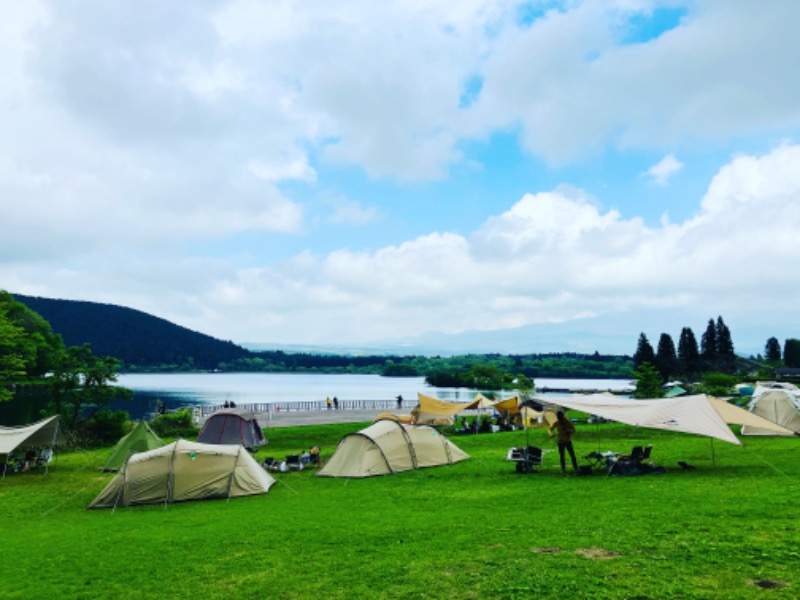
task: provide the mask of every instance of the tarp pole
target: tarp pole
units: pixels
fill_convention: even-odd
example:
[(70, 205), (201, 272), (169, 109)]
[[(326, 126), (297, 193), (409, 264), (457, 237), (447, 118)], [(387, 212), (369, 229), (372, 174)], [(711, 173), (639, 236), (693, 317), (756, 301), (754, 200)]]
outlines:
[[(53, 452), (53, 447), (54, 447), (57, 435), (60, 425), (60, 416), (56, 422), (56, 426), (54, 429), (53, 439), (51, 440), (50, 453), (50, 460), (52, 460)], [(45, 475), (49, 474), (49, 460), (45, 464)]]

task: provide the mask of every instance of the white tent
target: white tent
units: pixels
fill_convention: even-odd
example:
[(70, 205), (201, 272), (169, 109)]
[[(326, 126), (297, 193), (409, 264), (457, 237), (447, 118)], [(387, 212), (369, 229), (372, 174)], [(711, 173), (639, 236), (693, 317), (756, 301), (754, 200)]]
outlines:
[(757, 425), (762, 427), (770, 427), (777, 431), (788, 431), (784, 428), (726, 402), (712, 398), (703, 394), (671, 398), (638, 400), (619, 398), (611, 394), (595, 394), (587, 396), (576, 396), (554, 399), (552, 403), (571, 409), (582, 411), (615, 421), (638, 427), (650, 428), (701, 435), (722, 440), (737, 445), (741, 444), (729, 427), (727, 423)]
[(776, 388), (757, 387), (748, 408), (754, 414), (787, 428), (787, 433), (780, 433), (768, 428), (745, 425), (742, 429), (742, 435), (760, 436), (767, 435), (795, 435), (800, 434), (800, 399), (797, 391), (789, 388)]

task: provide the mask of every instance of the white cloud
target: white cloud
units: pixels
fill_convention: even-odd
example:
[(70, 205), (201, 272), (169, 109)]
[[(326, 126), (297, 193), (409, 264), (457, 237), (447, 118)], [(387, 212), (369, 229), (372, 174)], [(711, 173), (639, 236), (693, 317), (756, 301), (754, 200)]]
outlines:
[[(156, 270), (148, 259), (129, 259), (116, 255), (94, 258), (90, 269), (52, 274), (38, 266), (15, 270), (20, 292), (71, 289), (71, 297), (87, 297), (131, 305), (177, 320), (183, 325), (239, 341), (318, 342), (353, 342), (426, 332), (489, 329), (572, 320), (586, 314), (616, 315), (624, 311), (698, 311), (725, 315), (729, 324), (742, 314), (776, 317), (796, 310), (796, 285), (791, 277), (796, 259), (796, 232), (800, 226), (800, 214), (794, 202), (800, 192), (800, 146), (785, 145), (762, 157), (740, 156), (721, 169), (711, 183), (698, 213), (686, 222), (650, 228), (637, 219), (623, 219), (616, 211), (604, 212), (576, 189), (526, 195), (504, 213), (488, 219), (470, 238), (450, 233), (433, 233), (372, 252), (338, 250), (320, 258), (305, 252), (291, 260), (242, 269), (224, 260), (164, 260)], [(49, 282), (28, 287), (24, 281)], [(160, 288), (172, 291), (155, 297)]]
[(646, 171), (646, 175), (650, 177), (657, 185), (666, 186), (670, 178), (681, 170), (684, 166), (674, 155), (669, 154), (656, 164), (651, 167)]

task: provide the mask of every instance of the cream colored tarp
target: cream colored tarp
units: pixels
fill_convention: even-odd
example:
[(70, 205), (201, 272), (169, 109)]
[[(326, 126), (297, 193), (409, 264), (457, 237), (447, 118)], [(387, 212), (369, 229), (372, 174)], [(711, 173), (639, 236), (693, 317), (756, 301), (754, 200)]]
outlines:
[(753, 423), (746, 423), (742, 429), (742, 435), (762, 436), (767, 435), (794, 435), (800, 433), (800, 399), (798, 399), (796, 390), (786, 389), (777, 389), (757, 387), (749, 406), (751, 412), (747, 414), (764, 419), (783, 427), (783, 431), (779, 432), (770, 427)]
[(241, 445), (202, 444), (183, 440), (179, 440), (171, 444), (152, 450), (132, 455), (122, 469), (88, 507), (96, 508), (172, 502), (212, 498), (227, 498), (267, 493), (275, 481)]
[(453, 415), (454, 415), (467, 409), (472, 402), (460, 403), (455, 403), (444, 401), (418, 392), (418, 398), (419, 406), (414, 408), (411, 412), (413, 422), (419, 425), (453, 425)]
[(29, 425), (18, 427), (10, 427), (0, 426), (0, 454), (11, 454), (16, 448), (33, 447), (37, 446), (44, 447), (50, 447), (66, 444), (58, 416), (54, 416)]
[(485, 396), (480, 392), (477, 392), (473, 398), (473, 400), (467, 404), (466, 409), (485, 409), (492, 408), (496, 403), (496, 401), (490, 399)]
[(610, 394), (597, 394), (586, 396), (576, 396), (554, 399), (552, 403), (568, 408), (585, 412), (634, 426), (695, 434), (720, 439), (730, 443), (742, 445), (728, 426), (728, 423), (740, 423), (745, 418), (741, 413), (747, 414), (747, 411), (707, 396), (703, 394), (664, 399), (649, 399), (637, 400), (618, 398)]
[(398, 415), (393, 413), (387, 412), (383, 412), (376, 416), (373, 422), (376, 422), (383, 419), (387, 419), (397, 421), (406, 424), (412, 424), (413, 420), (413, 416), (410, 414)]
[(455, 463), (470, 457), (434, 429), (426, 426), (404, 425), (394, 420), (381, 420), (358, 432), (344, 436), (333, 456), (317, 474), (319, 476), (360, 478), (406, 471), (421, 468)]
[(507, 399), (499, 401), (494, 404), (494, 409), (499, 412), (514, 415), (520, 413), (520, 400), (518, 396), (514, 396)]

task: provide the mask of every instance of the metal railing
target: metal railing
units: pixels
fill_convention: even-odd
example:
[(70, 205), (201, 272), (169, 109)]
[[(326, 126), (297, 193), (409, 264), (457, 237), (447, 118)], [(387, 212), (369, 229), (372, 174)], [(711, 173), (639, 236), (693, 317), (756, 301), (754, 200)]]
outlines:
[[(399, 407), (396, 400), (378, 399), (351, 399), (349, 400), (338, 400), (338, 406), (332, 403), (329, 408), (325, 400), (305, 401), (295, 401), (283, 403), (278, 401), (270, 403), (251, 403), (235, 404), (234, 408), (257, 413), (266, 413), (270, 414), (282, 412), (309, 412), (333, 410), (378, 410), (382, 411), (401, 410), (409, 410), (416, 404), (406, 400)], [(217, 411), (227, 408), (224, 404), (206, 404), (196, 406), (195, 408), (204, 418)]]

